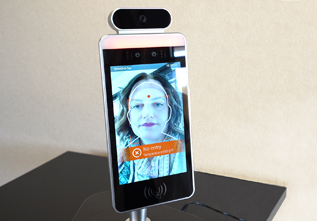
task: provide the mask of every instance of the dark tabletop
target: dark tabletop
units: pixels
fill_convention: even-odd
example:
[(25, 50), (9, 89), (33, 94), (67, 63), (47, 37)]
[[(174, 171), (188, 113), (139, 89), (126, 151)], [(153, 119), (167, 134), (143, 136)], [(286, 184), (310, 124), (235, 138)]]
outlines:
[[(74, 216), (84, 201), (88, 197), (97, 193), (110, 190), (108, 159), (104, 157), (90, 155), (71, 152), (67, 152), (14, 180), (0, 187), (0, 221), (16, 221), (20, 220), (45, 221), (70, 221)], [(277, 211), (286, 197), (286, 188), (278, 186), (270, 185), (209, 174), (199, 172), (195, 172), (195, 179), (196, 191), (192, 198), (174, 203), (167, 204), (167, 206), (177, 209), (181, 209), (184, 204), (191, 201), (197, 201), (249, 221), (261, 221), (272, 220)], [(205, 220), (228, 221), (235, 221), (232, 218), (222, 215), (200, 206), (191, 205), (187, 211)]]

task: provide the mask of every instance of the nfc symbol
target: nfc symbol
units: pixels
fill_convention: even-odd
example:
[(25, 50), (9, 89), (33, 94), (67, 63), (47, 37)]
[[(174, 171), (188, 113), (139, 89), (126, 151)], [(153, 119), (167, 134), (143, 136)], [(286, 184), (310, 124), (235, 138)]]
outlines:
[(150, 187), (145, 187), (144, 192), (144, 196), (145, 194), (146, 199), (153, 197), (156, 197), (157, 199), (161, 199), (161, 197), (165, 195), (167, 191), (167, 188), (164, 182), (162, 186), (161, 184), (157, 189), (154, 189)]

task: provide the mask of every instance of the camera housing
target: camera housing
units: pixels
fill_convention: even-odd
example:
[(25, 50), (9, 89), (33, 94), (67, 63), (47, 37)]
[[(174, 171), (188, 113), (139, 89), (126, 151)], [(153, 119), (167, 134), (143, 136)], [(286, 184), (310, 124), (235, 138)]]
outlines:
[(172, 19), (171, 15), (166, 9), (158, 8), (120, 8), (113, 11), (111, 15), (111, 20), (110, 24), (119, 34), (144, 33), (162, 33), (167, 28), (171, 25)]

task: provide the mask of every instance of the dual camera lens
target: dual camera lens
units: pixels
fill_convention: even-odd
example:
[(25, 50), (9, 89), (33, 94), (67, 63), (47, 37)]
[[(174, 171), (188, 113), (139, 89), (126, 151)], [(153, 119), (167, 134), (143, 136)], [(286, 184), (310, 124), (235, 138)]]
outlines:
[[(135, 58), (139, 58), (143, 55), (139, 52), (135, 52), (134, 54)], [(157, 57), (158, 55), (159, 54), (155, 51), (152, 51), (151, 54), (152, 57)]]

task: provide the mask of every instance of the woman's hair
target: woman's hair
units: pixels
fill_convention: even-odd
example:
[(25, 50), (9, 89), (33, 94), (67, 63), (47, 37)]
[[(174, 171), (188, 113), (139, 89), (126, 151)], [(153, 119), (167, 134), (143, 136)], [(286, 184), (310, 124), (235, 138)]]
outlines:
[(118, 97), (121, 105), (121, 110), (119, 115), (116, 119), (115, 124), (116, 131), (119, 137), (120, 137), (120, 141), (124, 141), (125, 137), (128, 135), (132, 135), (134, 134), (131, 127), (129, 126), (129, 122), (127, 118), (128, 108), (128, 101), (131, 91), (136, 84), (141, 81), (146, 80), (151, 80), (149, 79), (155, 80), (161, 83), (167, 94), (169, 98), (170, 105), (172, 110), (171, 117), (168, 123), (168, 131), (172, 130), (174, 134), (175, 132), (181, 135), (185, 135), (182, 126), (183, 126), (182, 113), (183, 111), (180, 98), (177, 91), (173, 87), (164, 76), (164, 75), (155, 71), (149, 74), (143, 73), (138, 74), (134, 78), (130, 80), (126, 87), (123, 88)]

